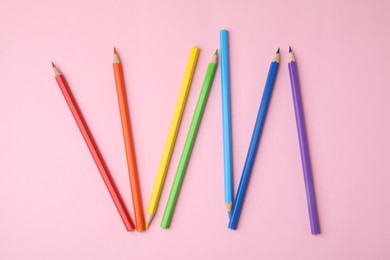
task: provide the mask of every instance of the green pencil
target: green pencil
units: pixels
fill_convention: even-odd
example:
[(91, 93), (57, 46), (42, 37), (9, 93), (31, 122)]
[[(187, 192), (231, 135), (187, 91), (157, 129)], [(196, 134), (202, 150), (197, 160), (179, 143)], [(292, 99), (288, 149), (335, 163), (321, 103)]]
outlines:
[(191, 123), (178, 166), (172, 187), (170, 193), (161, 224), (160, 226), (165, 229), (169, 228), (171, 221), (173, 213), (184, 177), (185, 173), (193, 147), (200, 123), (205, 107), (210, 90), (215, 74), (217, 66), (217, 61), (218, 49), (214, 54), (214, 55), (210, 62), (205, 76), (200, 94), (198, 100)]

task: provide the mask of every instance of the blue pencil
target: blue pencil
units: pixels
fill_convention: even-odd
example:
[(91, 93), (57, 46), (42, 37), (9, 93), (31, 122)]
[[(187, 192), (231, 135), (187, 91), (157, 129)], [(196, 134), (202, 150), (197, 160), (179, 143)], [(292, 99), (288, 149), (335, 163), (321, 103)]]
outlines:
[(259, 142), (263, 128), (267, 112), (269, 105), (272, 92), (278, 69), (279, 63), (280, 58), (279, 49), (278, 49), (271, 63), (267, 79), (258, 113), (248, 152), (239, 185), (235, 199), (233, 208), (230, 220), (228, 227), (230, 229), (236, 229), (240, 215), (244, 200), (249, 181), (255, 158)]
[(232, 147), (231, 130), (230, 87), (229, 57), (228, 32), (227, 30), (220, 30), (220, 44), (221, 74), (222, 96), (222, 112), (223, 134), (223, 141), (224, 163), (224, 180), (225, 202), (226, 208), (230, 218), (233, 202), (232, 161)]

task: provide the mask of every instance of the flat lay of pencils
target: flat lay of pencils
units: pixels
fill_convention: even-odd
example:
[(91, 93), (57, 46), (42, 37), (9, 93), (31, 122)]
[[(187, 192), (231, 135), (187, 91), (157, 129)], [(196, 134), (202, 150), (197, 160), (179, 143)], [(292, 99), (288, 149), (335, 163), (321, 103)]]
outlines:
[[(137, 137), (133, 135), (132, 126), (138, 123), (131, 121), (128, 103), (133, 97), (126, 92), (125, 75), (119, 55), (115, 47), (113, 53), (113, 72), (122, 130), (124, 149), (126, 157), (135, 223), (134, 224), (97, 145), (66, 80), (59, 69), (52, 62), (52, 67), (56, 81), (74, 119), (80, 131), (127, 231), (136, 231), (140, 232), (150, 229), (154, 218), (158, 218), (157, 212), (165, 185), (168, 169), (172, 168), (171, 159), (174, 150), (179, 149), (181, 154), (159, 226), (164, 229), (170, 229), (174, 219), (179, 217), (175, 211), (179, 211), (186, 198), (179, 199), (180, 191), (189, 185), (194, 185), (189, 181), (184, 181), (188, 165), (196, 163), (195, 159), (190, 159), (199, 131), (211, 88), (217, 71), (218, 64), (220, 64), (221, 87), (220, 92), (222, 102), (221, 129), (208, 129), (216, 134), (221, 136), (222, 145), (220, 157), (223, 162), (219, 171), (214, 174), (220, 178), (221, 185), (215, 188), (224, 199), (225, 205), (222, 211), (222, 201), (220, 207), (215, 207), (216, 211), (224, 212), (228, 229), (235, 230), (245, 221), (245, 216), (241, 217), (247, 192), (252, 174), (256, 174), (255, 162), (258, 149), (261, 149), (260, 141), (268, 136), (262, 136), (264, 127), (270, 127), (265, 118), (272, 117), (272, 112), (268, 113), (281, 59), (281, 50), (278, 48), (271, 61), (268, 73), (254, 124), (249, 146), (236, 192), (234, 194), (233, 149), (232, 119), (231, 94), (229, 36), (228, 30), (220, 30), (219, 35), (220, 48), (214, 52), (206, 68), (203, 81), (183, 147), (177, 147), (176, 140), (182, 123), (182, 119), (194, 76), (201, 69), (196, 69), (200, 50), (197, 46), (191, 48), (182, 80), (170, 125), (160, 159), (160, 164), (156, 170), (153, 188), (150, 195), (148, 205), (144, 214), (140, 181), (139, 176), (145, 176), (138, 171), (135, 142)], [(308, 137), (304, 116), (303, 103), (296, 59), (290, 46), (288, 56), (288, 68), (291, 86), (302, 167), (311, 234), (316, 235), (320, 234), (319, 217), (314, 188), (314, 179), (310, 157)], [(271, 106), (277, 106), (277, 100), (273, 100)], [(250, 211), (250, 206), (247, 201), (246, 210)], [(187, 173), (189, 179), (194, 173)], [(202, 209), (199, 209), (199, 214), (203, 214)], [(206, 123), (202, 128), (208, 128)], [(138, 153), (138, 157), (144, 156)], [(198, 146), (202, 146), (198, 141)]]

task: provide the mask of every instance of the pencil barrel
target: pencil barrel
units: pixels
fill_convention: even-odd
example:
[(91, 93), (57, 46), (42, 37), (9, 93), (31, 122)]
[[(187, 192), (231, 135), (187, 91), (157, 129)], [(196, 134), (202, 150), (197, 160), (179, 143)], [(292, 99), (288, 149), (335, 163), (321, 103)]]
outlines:
[(113, 63), (114, 74), (117, 92), (119, 108), (121, 120), (124, 142), (129, 175), (133, 206), (137, 231), (141, 231), (145, 230), (145, 226), (143, 210), (139, 180), (135, 154), (134, 145), (130, 120), (128, 109), (128, 106), (122, 68), (120, 63)]
[(224, 170), (224, 187), (225, 203), (233, 203), (233, 186), (232, 177), (233, 171), (232, 160), (232, 144), (231, 121), (231, 108), (230, 101), (231, 103), (230, 92), (230, 76), (229, 59), (229, 55), (228, 30), (220, 30), (220, 48), (221, 70), (221, 83), (222, 105), (222, 117), (223, 139)]
[(278, 62), (272, 62), (270, 68), (263, 93), (256, 120), (247, 155), (242, 174), (235, 199), (231, 216), (228, 227), (230, 229), (236, 229), (238, 224), (248, 186), (256, 155), (259, 143), (263, 129), (266, 116), (269, 105), (276, 76), (278, 68)]
[(297, 65), (295, 61), (291, 61), (288, 65), (291, 85), (294, 107), (297, 129), (300, 148), (301, 157), (301, 161), (303, 169), (304, 180), (307, 200), (308, 210), (310, 222), (311, 230), (311, 234), (319, 234), (320, 232), (319, 222), (316, 202), (314, 188), (314, 184), (308, 143), (303, 108), (303, 104), (302, 100), (299, 80), (298, 75)]

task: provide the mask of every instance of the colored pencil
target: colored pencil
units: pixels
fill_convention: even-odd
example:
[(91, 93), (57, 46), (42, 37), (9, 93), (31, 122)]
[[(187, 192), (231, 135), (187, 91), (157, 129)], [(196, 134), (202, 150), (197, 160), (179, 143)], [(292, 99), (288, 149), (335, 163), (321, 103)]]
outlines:
[(196, 66), (199, 53), (199, 49), (196, 47), (192, 47), (187, 65), (181, 87), (168, 134), (156, 178), (150, 199), (147, 210), (146, 217), (146, 227), (147, 229), (154, 216), (157, 210), (162, 190), (165, 180), (167, 171), (169, 167), (171, 157), (175, 143), (184, 109), (194, 73)]
[(118, 99), (121, 120), (126, 154), (129, 175), (132, 197), (136, 226), (136, 231), (145, 231), (145, 226), (142, 202), (140, 188), (135, 155), (134, 145), (131, 127), (125, 88), (124, 79), (121, 62), (115, 48), (114, 47), (113, 62), (113, 67)]
[(298, 136), (300, 147), (301, 158), (306, 192), (307, 203), (308, 207), (311, 230), (312, 235), (321, 233), (320, 232), (319, 222), (316, 203), (315, 196), (311, 164), (310, 160), (309, 149), (305, 124), (302, 101), (300, 86), (296, 61), (295, 57), (290, 47), (289, 49), (288, 66), (290, 78), (295, 113)]
[(230, 93), (229, 51), (228, 36), (228, 30), (220, 30), (220, 48), (221, 70), (222, 104), (222, 112), (223, 134), (223, 142), (224, 164), (224, 189), (226, 210), (230, 218), (233, 202), (233, 178), (232, 157), (231, 116)]
[(162, 228), (169, 228), (172, 219), (173, 213), (183, 181), (195, 140), (198, 131), (205, 107), (212, 83), (214, 78), (217, 65), (217, 51), (216, 51), (208, 66), (196, 107), (194, 113), (180, 159), (174, 180), (168, 200), (164, 213), (161, 225)]
[(134, 230), (134, 225), (131, 219), (120, 195), (117, 189), (109, 171), (93, 138), (88, 127), (76, 102), (64, 77), (58, 68), (52, 63), (55, 78), (65, 99), (74, 118), (80, 130), (83, 137), (100, 173), (112, 199), (128, 232)]
[(277, 73), (280, 59), (279, 49), (278, 49), (271, 64), (265, 86), (263, 94), (255, 124), (251, 140), (239, 185), (234, 202), (233, 209), (228, 228), (236, 230), (243, 204), (248, 185), (254, 162), (256, 156), (257, 150), (264, 125), (265, 120), (271, 97), (273, 88)]

